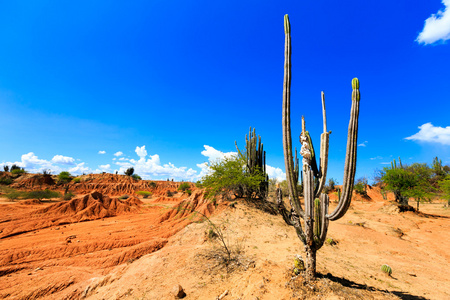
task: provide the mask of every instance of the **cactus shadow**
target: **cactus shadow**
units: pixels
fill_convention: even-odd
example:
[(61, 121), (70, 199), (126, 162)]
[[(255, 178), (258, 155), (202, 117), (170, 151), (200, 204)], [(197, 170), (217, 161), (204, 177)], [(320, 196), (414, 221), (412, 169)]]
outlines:
[(258, 209), (266, 213), (268, 213), (272, 215), (277, 215), (278, 213), (277, 205), (274, 203), (265, 199), (252, 199), (242, 198), (243, 202), (248, 206)]
[(412, 295), (405, 292), (395, 291), (382, 290), (365, 284), (360, 284), (353, 281), (347, 279), (334, 276), (332, 274), (328, 273), (324, 275), (320, 273), (317, 273), (317, 277), (320, 278), (325, 278), (330, 280), (341, 285), (349, 288), (356, 289), (371, 291), (376, 291), (381, 292), (390, 293), (398, 297), (403, 300), (427, 300), (429, 299), (421, 296)]

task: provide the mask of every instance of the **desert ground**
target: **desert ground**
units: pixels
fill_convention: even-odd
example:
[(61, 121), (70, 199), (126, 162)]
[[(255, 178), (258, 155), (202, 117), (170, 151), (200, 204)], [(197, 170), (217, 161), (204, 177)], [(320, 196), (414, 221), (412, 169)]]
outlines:
[[(305, 257), (303, 247), (293, 228), (286, 225), (274, 208), (273, 199), (263, 204), (242, 199), (219, 199), (212, 201), (204, 197), (204, 191), (191, 184), (192, 195), (177, 190), (181, 183), (168, 181), (136, 181), (124, 175), (97, 174), (81, 176), (81, 181), (70, 185), (69, 190), (75, 194), (72, 200), (21, 200), (11, 201), (0, 194), (0, 299), (174, 299), (181, 288), (187, 299), (440, 299), (450, 299), (450, 244), (448, 233), (450, 229), (450, 210), (443, 200), (435, 199), (430, 203), (421, 203), (419, 212), (399, 212), (391, 194), (384, 200), (378, 187), (368, 186), (368, 197), (354, 195), (350, 209), (342, 219), (330, 223), (327, 242), (317, 253), (318, 280), (314, 283), (306, 283), (293, 272), (294, 258), (298, 255)], [(42, 189), (46, 188), (62, 191), (66, 188), (56, 185), (52, 177), (36, 174), (27, 174), (16, 180), (11, 186), (20, 190)], [(231, 253), (229, 262), (219, 238), (214, 234), (219, 228)], [(392, 276), (385, 275), (380, 268), (385, 263), (392, 268)], [(151, 197), (145, 198), (135, 193), (143, 190), (152, 192)], [(331, 205), (336, 205), (336, 194), (330, 193)]]

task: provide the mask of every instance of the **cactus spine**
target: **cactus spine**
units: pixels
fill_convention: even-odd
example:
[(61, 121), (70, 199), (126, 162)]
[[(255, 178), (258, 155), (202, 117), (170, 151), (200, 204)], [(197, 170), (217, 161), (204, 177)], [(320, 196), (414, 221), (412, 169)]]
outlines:
[(266, 198), (268, 191), (268, 181), (269, 179), (266, 173), (266, 153), (263, 149), (263, 145), (261, 142), (261, 136), (256, 136), (256, 131), (250, 127), (249, 134), (245, 136), (246, 142), (246, 155), (243, 155), (237, 145), (237, 142), (235, 141), (236, 148), (239, 154), (239, 156), (245, 159), (247, 171), (251, 174), (260, 171), (265, 179), (260, 185), (259, 189), (255, 192), (259, 198)]
[[(350, 205), (356, 168), (356, 156), (360, 94), (359, 89), (359, 81), (356, 77), (352, 81), (352, 102), (351, 113), (348, 131), (347, 150), (345, 162), (343, 186), (338, 205), (332, 213), (328, 214), (329, 198), (327, 194), (322, 193), (326, 180), (328, 160), (329, 138), (331, 131), (327, 131), (325, 100), (324, 92), (321, 92), (323, 121), (323, 131), (321, 135), (319, 169), (318, 171), (311, 138), (306, 130), (305, 120), (302, 116), (302, 131), (300, 139), (302, 145), (300, 153), (303, 157), (302, 163), (303, 191), (305, 209), (303, 210), (296, 187), (298, 179), (298, 161), (296, 166), (293, 161), (290, 119), (290, 97), (291, 75), (291, 49), (290, 26), (288, 14), (284, 18), (285, 36), (285, 53), (283, 99), (283, 116), (282, 120), (283, 130), (283, 144), (287, 182), (289, 191), (289, 196), (292, 209), (288, 211), (283, 204), (281, 190), (277, 189), (277, 200), (279, 210), (287, 224), (294, 227), (298, 236), (305, 246), (306, 256), (306, 280), (313, 280), (315, 276), (316, 264), (316, 251), (320, 249), (325, 241), (329, 222), (340, 219), (346, 212)], [(314, 177), (317, 183), (314, 187)], [(304, 226), (303, 231), (302, 222)]]

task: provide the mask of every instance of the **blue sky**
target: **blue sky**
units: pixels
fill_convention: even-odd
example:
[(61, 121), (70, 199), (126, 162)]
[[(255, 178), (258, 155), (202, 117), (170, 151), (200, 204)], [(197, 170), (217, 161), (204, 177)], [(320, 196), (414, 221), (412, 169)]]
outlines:
[(322, 127), (320, 92), (325, 91), (330, 139), (329, 176), (342, 183), (346, 139), (351, 101), (351, 78), (360, 78), (361, 101), (357, 177), (372, 177), (374, 171), (400, 156), (404, 162), (431, 162), (434, 156), (439, 156), (445, 164), (450, 164), (450, 0), (406, 1), (287, 1), (176, 1), (160, 1), (6, 1), (0, 1), (0, 165), (16, 163), (33, 173), (50, 168), (55, 174), (68, 169), (72, 174), (122, 171), (132, 165), (144, 179), (197, 180), (205, 171), (204, 163), (235, 151), (235, 140), (242, 149), (249, 126), (255, 127), (264, 144), (271, 177), (283, 177), (284, 168), (281, 123), (284, 47), (283, 15), (289, 13), (292, 33), (292, 128), (294, 144), (299, 148), (300, 120), (303, 114), (317, 148)]

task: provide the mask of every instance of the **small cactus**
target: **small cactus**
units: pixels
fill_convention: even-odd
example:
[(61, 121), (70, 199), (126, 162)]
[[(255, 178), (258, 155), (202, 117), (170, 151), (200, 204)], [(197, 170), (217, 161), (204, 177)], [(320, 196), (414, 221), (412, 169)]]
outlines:
[(389, 276), (391, 276), (392, 272), (392, 268), (389, 265), (385, 264), (381, 266), (381, 271), (382, 271), (388, 275)]

